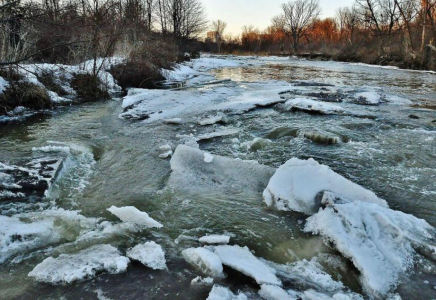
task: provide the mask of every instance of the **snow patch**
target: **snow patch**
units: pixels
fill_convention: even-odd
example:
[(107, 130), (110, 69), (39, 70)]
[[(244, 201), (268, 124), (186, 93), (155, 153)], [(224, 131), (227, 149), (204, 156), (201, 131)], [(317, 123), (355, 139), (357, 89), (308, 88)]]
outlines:
[(8, 80), (7, 82), (3, 77), (1, 77), (0, 75), (0, 94), (4, 92), (9, 86)]

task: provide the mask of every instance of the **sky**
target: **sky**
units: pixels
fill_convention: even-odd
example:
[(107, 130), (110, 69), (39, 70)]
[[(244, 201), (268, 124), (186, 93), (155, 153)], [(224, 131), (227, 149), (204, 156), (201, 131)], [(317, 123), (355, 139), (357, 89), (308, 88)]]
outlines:
[[(258, 29), (262, 30), (270, 26), (271, 20), (273, 16), (280, 14), (281, 10), (281, 4), (288, 1), (286, 0), (202, 0), (209, 20), (215, 20), (220, 19), (224, 21), (228, 24), (225, 34), (239, 35), (242, 31), (241, 28), (245, 25), (253, 25)], [(322, 9), (322, 13), (321, 17), (334, 17), (338, 8), (346, 6), (351, 6), (354, 2), (354, 0), (320, 0), (320, 4)]]

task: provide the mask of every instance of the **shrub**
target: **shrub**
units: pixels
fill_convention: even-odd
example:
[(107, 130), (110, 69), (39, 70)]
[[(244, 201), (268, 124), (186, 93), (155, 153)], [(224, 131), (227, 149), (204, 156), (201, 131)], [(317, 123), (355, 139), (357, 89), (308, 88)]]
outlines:
[(110, 99), (110, 95), (107, 90), (103, 86), (101, 80), (96, 76), (89, 74), (75, 74), (71, 82), (71, 87), (76, 91), (78, 96), (82, 102), (88, 102), (100, 100), (105, 99)]
[(175, 44), (161, 39), (150, 39), (147, 43), (143, 43), (131, 52), (126, 62), (122, 64), (113, 67), (110, 71), (120, 86), (124, 89), (131, 87), (142, 88), (157, 88), (159, 82), (165, 79), (162, 74), (161, 69), (172, 69), (178, 58), (178, 51)]
[(55, 81), (55, 78), (53, 72), (46, 70), (42, 71), (37, 77), (38, 81), (42, 83), (48, 90), (55, 92), (60, 96), (67, 96), (68, 94), (62, 87), (60, 84)]
[(22, 82), (10, 81), (9, 86), (4, 92), (0, 94), (0, 114), (7, 114), (11, 111), (20, 106), (36, 110), (49, 109), (53, 107), (53, 105), (47, 92), (43, 87), (30, 83), (26, 82)]

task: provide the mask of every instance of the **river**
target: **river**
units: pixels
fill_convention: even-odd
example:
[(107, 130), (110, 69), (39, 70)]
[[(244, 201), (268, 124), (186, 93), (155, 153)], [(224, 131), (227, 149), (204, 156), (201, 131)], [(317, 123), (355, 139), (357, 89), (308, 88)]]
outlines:
[[(122, 99), (62, 108), (50, 113), (36, 115), (25, 120), (0, 124), (0, 162), (12, 166), (22, 166), (39, 155), (54, 155), (43, 146), (52, 145), (70, 148), (62, 155), (64, 161), (62, 170), (44, 198), (0, 202), (0, 214), (9, 218), (17, 216), (25, 223), (54, 222), (56, 238), (30, 234), (29, 239), (38, 238), (38, 242), (26, 244), (25, 234), (17, 238), (20, 243), (5, 242), (0, 229), (0, 254), (8, 253), (7, 259), (0, 264), (0, 299), (206, 299), (211, 289), (210, 285), (191, 285), (191, 280), (202, 274), (186, 262), (180, 254), (186, 248), (199, 246), (196, 238), (213, 233), (230, 235), (232, 244), (249, 247), (259, 257), (278, 264), (291, 263), (323, 254), (335, 257), (343, 263), (343, 269), (324, 267), (335, 280), (340, 280), (353, 291), (368, 296), (359, 282), (359, 271), (337, 251), (325, 245), (322, 238), (302, 231), (306, 215), (294, 212), (282, 212), (266, 207), (262, 200), (264, 186), (257, 189), (236, 187), (230, 182), (222, 182), (213, 187), (186, 178), (187, 186), (168, 185), (171, 174), (170, 159), (159, 159), (160, 145), (169, 144), (175, 149), (183, 136), (206, 134), (221, 128), (237, 128), (236, 134), (197, 141), (201, 150), (240, 161), (253, 161), (276, 169), (292, 157), (303, 159), (313, 158), (348, 179), (374, 192), (389, 203), (390, 208), (424, 219), (432, 226), (436, 226), (436, 122), (436, 112), (430, 108), (436, 104), (436, 74), (336, 62), (322, 62), (293, 59), (276, 59), (227, 57), (223, 60), (233, 63), (211, 68), (192, 65), (193, 69), (217, 80), (232, 79), (211, 85), (188, 88), (175, 93), (190, 95), (195, 92), (222, 96), (211, 99), (214, 105), (225, 105), (227, 97), (258, 95), (277, 85), (273, 92), (290, 84), (296, 87), (283, 94), (291, 98), (296, 94), (311, 97), (351, 97), (360, 93), (370, 98), (382, 94), (380, 105), (363, 105), (345, 101), (335, 104), (355, 114), (310, 114), (300, 111), (287, 112), (270, 105), (235, 113), (227, 108), (222, 110), (226, 115), (224, 125), (199, 126), (196, 119), (216, 112), (215, 106), (191, 107), (187, 111), (175, 110), (174, 114), (163, 112), (165, 118), (182, 117), (183, 124), (175, 125), (151, 118), (143, 121), (123, 118)], [(123, 252), (143, 241), (156, 241), (165, 251), (168, 270), (151, 270), (134, 261), (127, 271), (119, 274), (102, 274), (90, 279), (62, 285), (39, 283), (27, 275), (45, 258), (63, 253), (75, 253), (96, 244), (110, 244)], [(403, 299), (436, 299), (436, 262), (428, 259), (425, 271), (416, 266), (409, 271), (395, 290)], [(106, 210), (113, 205), (118, 207), (133, 206), (147, 213), (165, 226), (161, 229), (135, 230), (116, 230), (102, 235), (102, 219), (118, 225), (119, 219)], [(226, 267), (227, 277), (214, 280), (235, 292), (239, 289), (252, 299), (258, 299), (256, 282)], [(236, 169), (228, 177), (245, 182), (252, 174)], [(317, 140), (309, 134), (314, 133), (333, 138), (333, 143)], [(301, 289), (306, 284), (294, 282), (286, 288)], [(83, 234), (91, 231), (99, 233), (92, 238), (84, 239)], [(11, 246), (23, 247), (12, 252)], [(162, 91), (167, 98), (172, 91)]]

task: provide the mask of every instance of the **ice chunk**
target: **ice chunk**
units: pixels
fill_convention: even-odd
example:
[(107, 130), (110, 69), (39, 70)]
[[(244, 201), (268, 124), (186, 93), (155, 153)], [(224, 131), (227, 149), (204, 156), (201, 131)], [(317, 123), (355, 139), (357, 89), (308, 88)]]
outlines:
[(295, 298), (290, 295), (284, 290), (278, 286), (272, 285), (265, 284), (261, 285), (261, 291), (260, 289), (259, 294), (263, 299), (270, 300), (297, 300), (297, 298)]
[(254, 152), (258, 151), (264, 148), (271, 143), (271, 140), (267, 139), (259, 138), (255, 138), (251, 141), (240, 144), (242, 146), (247, 148), (247, 150)]
[(161, 146), (160, 145), (159, 150), (165, 151), (169, 151), (173, 149), (172, 148), (170, 145), (166, 144)]
[(248, 300), (248, 299), (243, 293), (239, 293), (238, 295), (233, 294), (230, 290), (229, 288), (223, 287), (218, 285), (214, 285), (207, 299), (205, 300)]
[(274, 206), (281, 210), (288, 211), (290, 210), (304, 213), (310, 215), (316, 212), (319, 208), (321, 203), (317, 198), (318, 193), (328, 191), (332, 193), (343, 201), (360, 201), (374, 203), (384, 207), (388, 207), (386, 201), (379, 198), (372, 192), (352, 182), (331, 170), (328, 166), (322, 165), (312, 159), (306, 160), (301, 160), (296, 158), (292, 158), (279, 168), (271, 179), (263, 194), (264, 200), (268, 206)]
[(304, 260), (289, 264), (284, 265), (276, 264), (266, 261), (266, 263), (277, 271), (277, 275), (282, 278), (286, 278), (290, 280), (296, 284), (300, 286), (304, 286), (307, 288), (314, 288), (318, 290), (323, 292), (332, 293), (340, 291), (344, 289), (344, 285), (340, 282), (334, 280), (329, 274), (324, 271), (322, 266), (318, 263), (316, 258), (314, 258), (310, 261)]
[(159, 158), (163, 159), (170, 158), (172, 156), (173, 152), (172, 150), (168, 150), (163, 153), (159, 155)]
[(214, 280), (213, 278), (209, 277), (203, 278), (200, 276), (198, 276), (191, 281), (191, 285), (200, 285), (202, 284), (209, 285), (213, 284)]
[(282, 106), (282, 109), (289, 111), (294, 110), (299, 110), (313, 113), (326, 114), (342, 114), (347, 113), (342, 107), (328, 103), (324, 102), (317, 101), (306, 98), (297, 98), (286, 101)]
[(260, 107), (267, 107), (288, 101), (280, 97), (280, 93), (290, 88), (290, 84), (285, 82), (269, 81), (271, 82), (251, 83), (244, 86), (245, 90), (241, 94), (229, 98), (229, 101), (220, 104), (215, 107), (215, 109), (236, 114), (241, 114)]
[(62, 254), (57, 258), (49, 257), (35, 267), (29, 274), (30, 277), (34, 277), (37, 281), (54, 284), (71, 283), (75, 281), (87, 279), (95, 277), (98, 272), (107, 272), (114, 274), (125, 272), (130, 261), (127, 257), (122, 256), (116, 248), (110, 245), (96, 245), (81, 251), (76, 254)]
[(274, 169), (266, 166), (258, 165), (240, 161), (215, 155), (211, 163), (204, 163), (204, 152), (184, 145), (179, 145), (176, 150), (171, 160), (171, 165), (172, 173), (168, 182), (173, 188), (186, 189), (190, 192), (201, 190), (208, 191), (212, 189), (229, 192), (229, 189), (236, 192), (243, 191), (262, 192), (267, 185), (269, 178), (274, 174)]
[(208, 140), (216, 138), (225, 136), (229, 136), (233, 135), (238, 134), (240, 130), (236, 128), (226, 128), (224, 129), (215, 131), (215, 132), (206, 133), (198, 136), (197, 139), (199, 141), (204, 140)]
[(207, 163), (211, 163), (213, 162), (214, 156), (212, 154), (205, 152), (204, 155), (204, 162)]
[(152, 241), (151, 242), (147, 242), (143, 244), (138, 245), (127, 251), (127, 257), (133, 260), (140, 261), (144, 265), (152, 269), (157, 270), (163, 270), (167, 268), (166, 263), (165, 254), (161, 246)]
[(327, 294), (321, 293), (314, 290), (310, 289), (301, 294), (300, 297), (303, 300), (363, 300), (363, 297), (358, 294), (350, 292), (346, 293), (342, 292), (337, 293), (332, 296), (331, 296)]
[(216, 246), (213, 251), (220, 257), (223, 264), (236, 270), (246, 275), (255, 279), (258, 284), (264, 284), (281, 285), (281, 281), (277, 278), (275, 274), (275, 270), (265, 264), (258, 259), (246, 248), (242, 248), (236, 245), (234, 246)]
[(304, 231), (322, 235), (326, 242), (331, 242), (345, 257), (349, 258), (361, 273), (361, 280), (364, 287), (369, 293), (385, 295), (397, 286), (400, 275), (404, 275), (412, 266), (417, 256), (415, 249), (424, 252), (430, 253), (434, 252), (436, 241), (436, 230), (426, 222), (413, 216), (389, 209), (376, 204), (357, 201), (349, 203), (337, 204), (331, 203), (325, 208), (309, 218)]
[[(73, 226), (80, 232), (81, 230), (85, 231), (93, 227), (98, 223), (99, 219), (93, 218), (87, 218), (81, 215), (76, 211), (66, 211), (62, 209), (53, 209), (49, 210), (41, 211), (16, 215), (12, 217), (0, 216), (0, 264), (16, 254), (23, 254), (31, 250), (58, 243), (65, 237), (63, 233)], [(74, 239), (77, 237), (70, 234), (70, 238)]]
[(357, 103), (359, 104), (370, 105), (379, 105), (382, 101), (381, 102), (381, 97), (377, 92), (373, 91), (368, 91), (364, 92), (361, 92), (354, 95), (354, 99), (355, 98)]
[(208, 235), (200, 238), (199, 240), (201, 243), (210, 244), (228, 244), (230, 241), (230, 237), (225, 235)]
[(221, 260), (219, 256), (209, 250), (205, 248), (190, 248), (182, 251), (182, 255), (187, 262), (196, 267), (200, 270), (205, 274), (215, 277), (224, 277), (223, 268)]
[(179, 125), (183, 123), (183, 120), (180, 118), (172, 118), (174, 119), (170, 119), (164, 120), (164, 123), (172, 125)]
[(124, 222), (129, 222), (144, 226), (148, 228), (161, 228), (164, 226), (158, 222), (153, 219), (145, 212), (139, 211), (136, 207), (130, 206), (123, 207), (119, 208), (115, 206), (113, 206), (107, 210), (116, 216)]
[(198, 124), (202, 126), (206, 126), (215, 124), (223, 121), (223, 115), (217, 115), (212, 117), (211, 117), (198, 121)]

